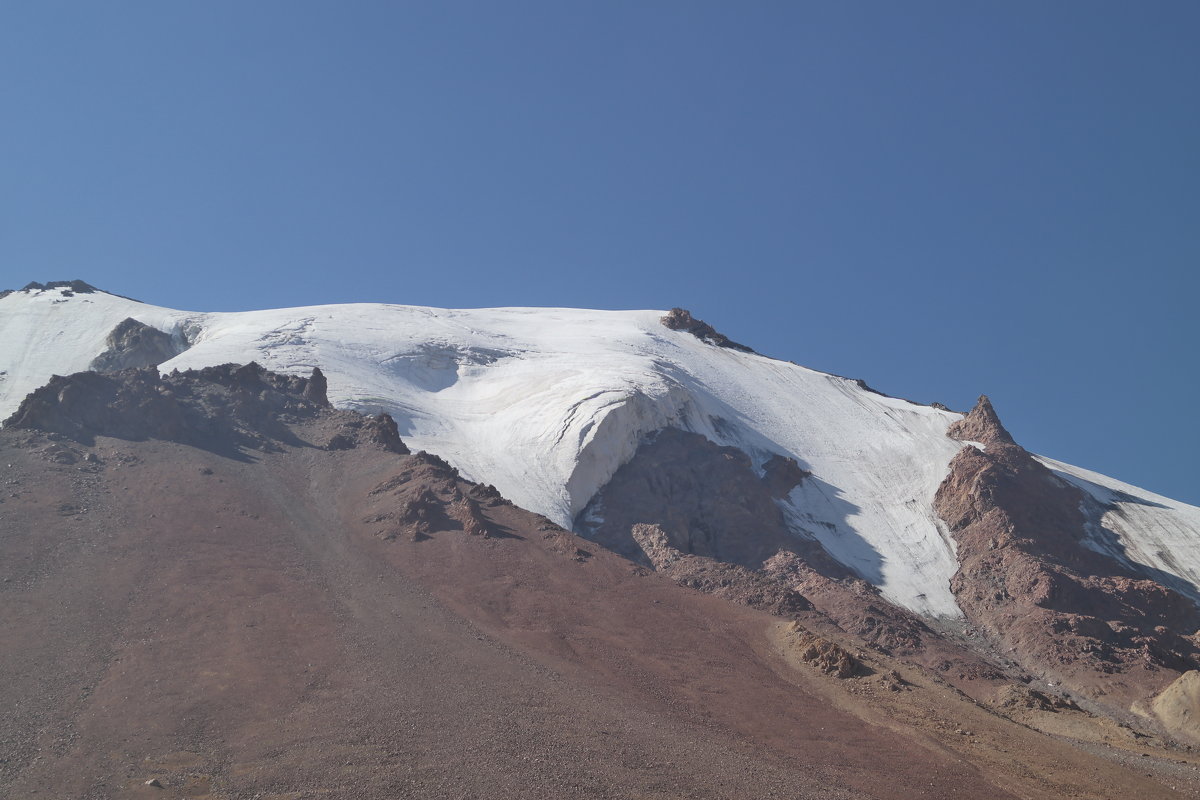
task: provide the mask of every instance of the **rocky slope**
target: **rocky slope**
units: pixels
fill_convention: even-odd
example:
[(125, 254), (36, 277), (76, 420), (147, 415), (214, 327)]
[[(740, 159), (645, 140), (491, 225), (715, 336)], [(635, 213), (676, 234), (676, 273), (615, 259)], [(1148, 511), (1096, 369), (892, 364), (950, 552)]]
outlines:
[(965, 615), (1025, 666), (1051, 682), (1059, 683), (1121, 710), (1160, 691), (1183, 673), (1200, 667), (1198, 640), (1200, 612), (1190, 599), (1086, 544), (1088, 535), (1084, 492), (1056, 475), (1012, 440), (985, 396), (974, 409), (948, 431), (948, 435), (980, 444), (960, 450), (935, 498), (935, 506), (955, 537), (960, 567), (951, 584)]
[[(340, 426), (317, 444), (326, 452), (356, 451), (367, 441), (438, 453), (438, 463), (536, 513), (679, 583), (788, 618), (820, 636), (846, 637), (880, 657), (904, 659), (983, 704), (1018, 684), (1043, 699), (1013, 701), (1036, 711), (1076, 705), (1149, 734), (1200, 738), (1177, 710), (1196, 664), (1196, 600), (1200, 598), (1200, 510), (1030, 453), (1015, 444), (986, 400), (965, 415), (881, 395), (863, 383), (757, 355), (684, 310), (623, 312), (541, 309), (450, 310), (380, 305), (328, 306), (230, 314), (192, 313), (148, 306), (76, 283), (36, 284), (0, 297), (0, 407), (14, 412), (8, 427), (45, 430), (89, 446), (95, 437), (175, 441), (246, 461), (299, 446), (291, 426), (340, 415)], [(374, 511), (380, 534), (396, 541), (445, 526), (496, 538), (480, 510), (491, 498), (420, 481), (420, 492), (389, 495), (397, 507)], [(140, 369), (53, 379), (52, 371)]]
[[(5, 492), (0, 507), (0, 698), (0, 794), (13, 797), (561, 797), (1022, 798), (1185, 797), (1197, 791), (1196, 766), (1187, 752), (1139, 757), (1139, 741), (1064, 705), (1035, 710), (1040, 696), (1016, 683), (1003, 684), (1020, 712), (1090, 729), (1115, 746), (1096, 754), (1010, 721), (952, 689), (938, 673), (869, 645), (819, 610), (820, 591), (805, 595), (805, 556), (785, 552), (794, 569), (757, 570), (679, 553), (660, 527), (639, 526), (633, 539), (658, 574), (506, 501), (493, 487), (470, 483), (437, 456), (406, 453), (387, 423), (327, 407), (319, 375), (286, 378), (249, 365), (155, 377), (144, 371), (70, 376), (31, 398), (0, 435)], [(846, 584), (815, 571), (821, 579), (882, 604), (866, 583)]]

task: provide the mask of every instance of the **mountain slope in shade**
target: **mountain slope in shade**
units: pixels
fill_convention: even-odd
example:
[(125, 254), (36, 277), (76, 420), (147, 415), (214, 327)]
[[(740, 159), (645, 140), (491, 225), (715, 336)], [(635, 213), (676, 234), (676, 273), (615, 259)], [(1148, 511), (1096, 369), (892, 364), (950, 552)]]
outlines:
[[(284, 377), (248, 365), (187, 372), (159, 380), (148, 370), (61, 378), (29, 399), (0, 437), (6, 494), (0, 506), (0, 744), (0, 795), (9, 796), (220, 798), (262, 797), (797, 798), (808, 800), (943, 798), (1183, 798), (1200, 789), (1193, 755), (1148, 755), (1131, 734), (1071, 709), (1038, 712), (1031, 706), (1052, 701), (1022, 685), (991, 681), (1013, 707), (1002, 715), (986, 710), (931, 671), (861, 648), (796, 596), (766, 614), (749, 596), (721, 598), (675, 585), (715, 569), (643, 530), (651, 559), (688, 562), (681, 576), (657, 575), (506, 501), (491, 487), (470, 484), (437, 456), (407, 453), (386, 418), (372, 419), (328, 407), (319, 375)], [(1091, 753), (1007, 719), (1037, 712), (1117, 746)], [(763, 585), (740, 566), (720, 579), (723, 587)]]
[[(493, 484), (508, 498), (570, 528), (582, 512), (603, 515), (603, 509), (588, 505), (651, 433), (676, 427), (745, 452), (759, 471), (775, 457), (791, 458), (810, 475), (779, 502), (790, 532), (815, 542), (894, 602), (929, 617), (961, 618), (950, 584), (959, 567), (953, 539), (933, 508), (933, 499), (962, 443), (945, 434), (962, 415), (880, 395), (853, 381), (731, 347), (696, 326), (666, 326), (661, 311), (621, 312), (522, 308), (458, 310), (365, 304), (215, 314), (165, 310), (106, 294), (34, 289), (0, 299), (0, 415), (13, 410), (25, 394), (55, 374), (84, 369), (106, 354), (108, 335), (128, 317), (168, 334), (181, 352), (158, 365), (163, 371), (253, 361), (283, 373), (304, 374), (319, 366), (330, 379), (330, 401), (342, 408), (389, 413), (410, 445), (439, 454), (469, 478)], [(1097, 540), (1133, 563), (1169, 576), (1185, 591), (1193, 591), (1200, 566), (1200, 508), (1156, 501), (1140, 489), (1112, 491), (1107, 483), (1087, 481), (1097, 525), (1112, 534)], [(1063, 465), (1059, 470), (1082, 481), (1081, 473)]]

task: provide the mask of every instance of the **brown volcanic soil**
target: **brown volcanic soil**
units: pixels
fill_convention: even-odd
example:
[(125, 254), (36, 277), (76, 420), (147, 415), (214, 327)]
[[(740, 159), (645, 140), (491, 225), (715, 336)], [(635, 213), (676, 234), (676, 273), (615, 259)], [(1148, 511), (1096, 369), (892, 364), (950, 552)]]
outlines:
[(311, 445), (346, 435), (344, 416), (332, 411), (289, 425), (293, 436), (231, 455), (160, 440), (133, 442), (99, 436), (91, 446), (20, 429), (0, 431), (0, 705), (0, 796), (96, 798), (571, 798), (917, 798), (1186, 797), (1192, 769), (1151, 758), (1120, 766), (987, 712), (953, 690), (879, 656), (858, 652), (867, 673), (839, 681), (804, 660), (797, 631), (775, 616), (682, 587), (464, 482), (434, 458), (398, 454), (364, 440), (325, 450)]

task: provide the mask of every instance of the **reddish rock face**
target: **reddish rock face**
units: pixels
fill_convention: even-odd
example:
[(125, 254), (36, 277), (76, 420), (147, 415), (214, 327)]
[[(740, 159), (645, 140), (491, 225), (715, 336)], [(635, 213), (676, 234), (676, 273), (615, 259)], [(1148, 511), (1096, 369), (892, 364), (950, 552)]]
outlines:
[(975, 407), (962, 419), (953, 424), (947, 432), (950, 437), (962, 441), (979, 442), (986, 445), (1001, 443), (1015, 444), (1014, 440), (1001, 423), (987, 395), (981, 395)]
[(950, 471), (937, 493), (934, 506), (955, 537), (960, 568), (950, 584), (964, 613), (1027, 669), (1123, 708), (1150, 695), (1196, 664), (1197, 648), (1190, 637), (1200, 626), (1200, 614), (1190, 600), (1155, 582), (1138, 576), (1123, 564), (1084, 546), (1085, 528), (1081, 491), (1061, 480), (1016, 443), (1006, 432), (985, 396), (973, 411), (948, 431), (952, 437), (984, 443), (986, 451), (966, 446), (951, 462)]

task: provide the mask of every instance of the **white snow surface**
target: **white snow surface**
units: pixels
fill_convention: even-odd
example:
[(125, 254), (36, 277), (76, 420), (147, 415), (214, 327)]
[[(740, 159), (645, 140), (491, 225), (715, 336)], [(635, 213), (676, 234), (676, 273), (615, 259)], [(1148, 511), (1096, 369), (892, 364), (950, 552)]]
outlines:
[(1089, 547), (1117, 558), (1200, 601), (1200, 509), (1096, 473), (1041, 456), (1041, 462), (1061, 477), (1082, 489), (1087, 497), (1083, 510), (1091, 518)]
[[(717, 347), (659, 323), (663, 312), (522, 308), (455, 310), (380, 304), (332, 305), (232, 313), (196, 313), (160, 308), (98, 292), (65, 297), (60, 290), (15, 293), (0, 300), (0, 420), (13, 412), (25, 395), (54, 375), (81, 371), (103, 350), (105, 335), (129, 316), (187, 341), (189, 349), (159, 368), (164, 371), (254, 360), (271, 370), (302, 375), (319, 366), (328, 378), (330, 399), (337, 407), (392, 414), (408, 446), (439, 454), (470, 479), (493, 484), (510, 500), (567, 527), (648, 434), (670, 425), (701, 433), (719, 444), (740, 447), (760, 466), (775, 453), (791, 456), (813, 474), (781, 504), (795, 534), (818, 539), (833, 555), (878, 587), (887, 599), (928, 617), (960, 617), (948, 584), (957, 567), (952, 541), (931, 509), (934, 495), (961, 443), (947, 438), (946, 430), (960, 415), (869, 392), (850, 380), (766, 357)], [(1162, 523), (1157, 506), (1140, 506), (1122, 533), (1130, 556), (1194, 583), (1200, 575), (1200, 509), (1171, 503), (1184, 510)]]

